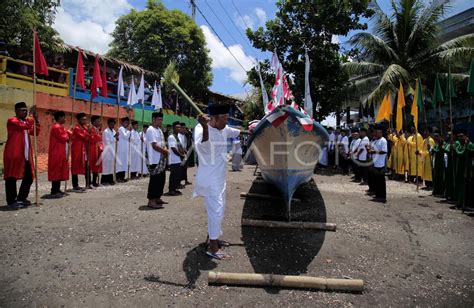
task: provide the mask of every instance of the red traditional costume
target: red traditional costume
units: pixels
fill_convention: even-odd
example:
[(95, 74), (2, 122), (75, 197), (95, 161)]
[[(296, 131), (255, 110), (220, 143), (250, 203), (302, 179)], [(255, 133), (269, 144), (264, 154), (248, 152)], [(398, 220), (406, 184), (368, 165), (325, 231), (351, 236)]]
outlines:
[(67, 150), (68, 144), (66, 143), (70, 140), (70, 135), (62, 125), (58, 123), (56, 123), (51, 127), (50, 136), (48, 159), (48, 181), (65, 181), (69, 179)]
[[(28, 155), (28, 160), (30, 164), (32, 177), (35, 177), (34, 171), (33, 146), (31, 142), (31, 138), (29, 136), (34, 134), (34, 120), (31, 116), (23, 120), (16, 117), (10, 117), (7, 122), (7, 133), (8, 135), (6, 144), (4, 150), (4, 179), (10, 178), (21, 179), (23, 178), (26, 158), (25, 151), (25, 141), (27, 138), (29, 146)], [(40, 131), (40, 126), (38, 123), (37, 128), (37, 136)]]
[(90, 168), (92, 173), (101, 173), (102, 171), (102, 164), (100, 160), (101, 155), (103, 147), (102, 144), (102, 134), (99, 129), (95, 128), (97, 127), (92, 127), (91, 133), (90, 136)]
[(86, 157), (87, 153), (86, 151), (87, 147), (87, 143), (90, 139), (90, 135), (87, 129), (82, 127), (81, 125), (77, 124), (73, 129), (71, 138), (72, 142), (71, 147), (71, 173), (74, 175), (80, 175), (78, 174), (84, 175), (86, 172)]

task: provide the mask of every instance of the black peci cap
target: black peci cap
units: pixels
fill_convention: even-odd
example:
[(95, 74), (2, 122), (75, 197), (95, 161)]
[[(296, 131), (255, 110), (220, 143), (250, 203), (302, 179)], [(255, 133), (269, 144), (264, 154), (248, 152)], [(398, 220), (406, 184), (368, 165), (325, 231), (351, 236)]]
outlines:
[(163, 113), (159, 112), (153, 112), (152, 114), (152, 118), (163, 118)]
[(79, 120), (83, 118), (84, 117), (86, 117), (86, 113), (80, 112), (82, 113), (78, 113), (76, 116), (76, 119)]
[(208, 114), (212, 116), (213, 115), (229, 114), (230, 106), (228, 105), (218, 104), (208, 105)]
[(25, 102), (19, 102), (15, 104), (15, 110), (18, 109), (23, 108), (27, 108), (27, 106)]

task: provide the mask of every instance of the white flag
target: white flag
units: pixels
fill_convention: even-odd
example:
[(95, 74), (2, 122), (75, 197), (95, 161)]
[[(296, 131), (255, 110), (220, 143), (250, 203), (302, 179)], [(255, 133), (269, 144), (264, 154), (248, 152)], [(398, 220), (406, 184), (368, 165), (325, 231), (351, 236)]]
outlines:
[(305, 93), (304, 104), (304, 108), (308, 114), (312, 119), (313, 116), (313, 103), (311, 98), (310, 89), (309, 77), (310, 67), (310, 62), (309, 57), (306, 50), (305, 55)]
[(145, 89), (144, 78), (144, 74), (142, 74), (140, 84), (137, 93), (136, 97), (137, 101), (141, 100), (142, 105), (143, 104), (145, 100)]
[(120, 69), (118, 81), (118, 91), (117, 95), (120, 100), (120, 97), (125, 95), (124, 85), (123, 78), (123, 66), (121, 66)]
[(258, 62), (256, 68), (258, 72), (259, 76), (260, 83), (262, 94), (262, 99), (265, 113), (267, 113), (269, 112), (268, 108), (268, 104), (269, 100), (268, 99), (268, 95), (261, 75), (260, 66)]
[(132, 75), (131, 83), (128, 95), (127, 105), (130, 107), (136, 103), (137, 103), (137, 95), (135, 89), (134, 81), (134, 77)]
[(162, 104), (161, 91), (161, 85), (160, 85), (158, 90), (157, 91), (156, 80), (155, 82), (152, 97), (151, 105), (154, 106), (154, 110), (158, 110), (163, 108)]
[(280, 65), (280, 63), (278, 59), (278, 57), (276, 53), (276, 49), (272, 55), (271, 64), (272, 65), (270, 65), (272, 69), (274, 72), (275, 73), (276, 73)]

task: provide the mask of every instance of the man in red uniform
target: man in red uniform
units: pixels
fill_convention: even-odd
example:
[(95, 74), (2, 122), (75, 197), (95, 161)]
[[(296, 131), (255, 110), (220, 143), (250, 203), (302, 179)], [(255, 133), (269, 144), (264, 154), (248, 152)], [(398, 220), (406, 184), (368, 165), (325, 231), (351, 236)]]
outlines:
[(99, 116), (91, 116), (91, 124), (92, 124), (90, 132), (90, 147), (89, 149), (90, 153), (89, 158), (90, 156), (90, 170), (92, 174), (92, 182), (91, 184), (95, 187), (99, 187), (98, 176), (102, 171), (101, 153), (103, 148), (102, 144), (101, 121)]
[[(86, 175), (87, 150), (87, 145), (90, 138), (89, 130), (89, 126), (87, 123), (87, 118), (85, 113), (80, 113), (76, 115), (76, 117), (78, 122), (73, 129), (71, 138), (72, 142), (71, 147), (71, 168), (73, 191), (76, 192), (85, 192), (85, 189), (80, 187), (78, 180), (78, 175)], [(89, 184), (86, 176), (86, 185)]]
[(51, 126), (48, 158), (48, 181), (52, 181), (51, 196), (55, 198), (59, 198), (64, 196), (64, 193), (60, 191), (60, 187), (61, 181), (67, 181), (69, 178), (68, 169), (68, 157), (67, 153), (68, 149), (68, 142), (70, 138), (70, 135), (63, 126), (65, 122), (65, 113), (62, 111), (58, 111), (53, 114), (56, 123)]
[[(7, 132), (8, 136), (4, 150), (4, 175), (7, 204), (9, 208), (14, 209), (22, 208), (32, 203), (27, 199), (34, 176), (33, 146), (29, 136), (34, 134), (34, 123), (36, 122), (38, 135), (40, 130), (39, 123), (35, 107), (31, 108), (30, 113), (30, 117), (27, 117), (28, 113), (27, 107), (24, 102), (20, 102), (15, 105), (15, 116), (8, 119), (7, 124)], [(16, 184), (18, 179), (22, 179), (20, 188), (17, 195)]]

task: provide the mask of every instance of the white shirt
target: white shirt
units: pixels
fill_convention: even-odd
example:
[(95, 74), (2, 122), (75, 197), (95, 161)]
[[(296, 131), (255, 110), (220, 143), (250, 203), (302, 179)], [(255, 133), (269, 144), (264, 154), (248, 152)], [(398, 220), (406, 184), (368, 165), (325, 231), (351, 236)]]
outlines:
[(168, 163), (169, 165), (174, 164), (180, 164), (182, 161), (180, 156), (175, 154), (172, 148), (176, 148), (174, 149), (178, 150), (177, 140), (173, 134), (171, 134), (168, 138), (168, 146), (170, 150), (169, 160)]
[(152, 148), (152, 143), (157, 143), (158, 146), (163, 147), (163, 141), (164, 137), (162, 132), (160, 128), (154, 128), (153, 126), (149, 126), (146, 132), (146, 140), (148, 157), (149, 163), (150, 165), (154, 165), (159, 163), (161, 158), (161, 153)]
[[(381, 138), (374, 141), (373, 146), (375, 151), (378, 152), (382, 151), (386, 153), (387, 151), (387, 142), (385, 138), (381, 136)], [(373, 155), (373, 159), (374, 167), (379, 168), (385, 167), (386, 158), (386, 154), (380, 154), (376, 153), (374, 154)]]
[(26, 161), (29, 161), (29, 135), (28, 130), (24, 130), (25, 147), (25, 149), (24, 153)]
[(180, 133), (179, 132), (178, 137), (179, 139), (181, 144), (185, 150), (186, 148), (187, 150), (187, 140), (185, 135)]
[(357, 159), (357, 153), (360, 147), (361, 139), (359, 138), (357, 139), (353, 139), (351, 143), (350, 150), (352, 154), (351, 155), (352, 159)]
[(336, 137), (333, 131), (330, 135), (329, 133), (329, 149), (330, 151), (334, 150), (334, 146), (336, 139)]
[(358, 159), (361, 161), (366, 161), (367, 159), (367, 152), (366, 145), (370, 144), (369, 143), (369, 139), (366, 135), (365, 137), (361, 139), (359, 147), (360, 154)]
[(194, 187), (193, 197), (200, 196), (218, 196), (225, 190), (226, 184), (225, 178), (227, 167), (227, 138), (237, 138), (240, 134), (240, 130), (232, 128), (228, 126), (221, 130), (208, 126), (209, 138), (207, 142), (201, 142), (203, 137), (203, 128), (199, 123), (195, 128), (194, 132), (195, 148), (198, 156), (199, 164), (197, 170), (196, 179)]
[(233, 141), (232, 146), (233, 144), (233, 148), (232, 150), (233, 154), (238, 154), (242, 155), (242, 151), (241, 142), (239, 138), (235, 138)]
[(102, 159), (102, 173), (105, 175), (113, 174), (114, 170), (115, 154), (115, 145), (116, 141), (115, 137), (116, 131), (107, 127), (103, 132), (102, 137), (103, 146)]
[(349, 140), (347, 136), (342, 136), (340, 140), (340, 144), (342, 144), (343, 145), (344, 153), (347, 154), (349, 153)]

